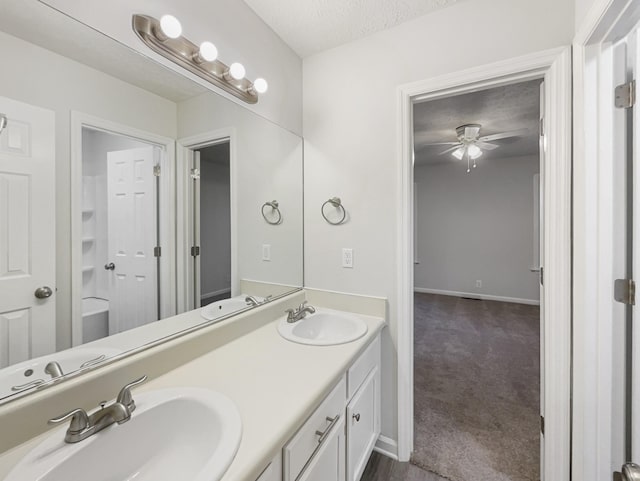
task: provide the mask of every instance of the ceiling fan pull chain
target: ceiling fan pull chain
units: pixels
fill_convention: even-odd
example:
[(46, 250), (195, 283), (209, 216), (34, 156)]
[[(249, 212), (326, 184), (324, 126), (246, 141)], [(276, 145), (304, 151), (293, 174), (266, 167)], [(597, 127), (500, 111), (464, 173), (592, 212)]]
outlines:
[(468, 164), (467, 173), (470, 173), (470, 157), (467, 149), (467, 162)]

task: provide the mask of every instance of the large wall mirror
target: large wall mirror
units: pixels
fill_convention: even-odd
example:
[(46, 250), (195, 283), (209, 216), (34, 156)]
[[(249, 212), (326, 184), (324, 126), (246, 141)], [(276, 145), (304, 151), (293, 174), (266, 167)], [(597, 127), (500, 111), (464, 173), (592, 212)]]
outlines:
[(6, 400), (34, 392), (58, 380), (174, 334), (249, 309), (300, 288), (303, 282), (302, 138), (37, 1), (9, 0), (0, 3), (0, 57), (4, 62), (0, 82), (0, 399)]

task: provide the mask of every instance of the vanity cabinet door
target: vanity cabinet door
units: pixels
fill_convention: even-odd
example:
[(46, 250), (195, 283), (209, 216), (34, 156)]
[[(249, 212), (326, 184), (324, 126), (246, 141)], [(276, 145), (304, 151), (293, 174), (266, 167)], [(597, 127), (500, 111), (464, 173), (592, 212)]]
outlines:
[(347, 431), (347, 481), (359, 481), (380, 433), (380, 378), (379, 369), (377, 365), (370, 373), (347, 407), (346, 415)]
[(261, 474), (256, 481), (282, 481), (282, 456), (278, 455), (264, 470)]
[(344, 418), (342, 418), (336, 423), (319, 448), (315, 453), (303, 470), (301, 476), (295, 481), (345, 481), (345, 425)]

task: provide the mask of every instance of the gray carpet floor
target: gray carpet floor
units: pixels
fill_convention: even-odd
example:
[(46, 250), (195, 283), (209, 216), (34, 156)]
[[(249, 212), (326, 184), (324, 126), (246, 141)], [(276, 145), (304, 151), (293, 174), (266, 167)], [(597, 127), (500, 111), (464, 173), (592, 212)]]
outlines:
[(415, 392), (415, 449), (411, 462), (417, 466), (453, 481), (539, 481), (539, 395), (540, 385), (539, 362), (539, 307), (492, 301), (482, 301), (427, 294), (415, 294)]

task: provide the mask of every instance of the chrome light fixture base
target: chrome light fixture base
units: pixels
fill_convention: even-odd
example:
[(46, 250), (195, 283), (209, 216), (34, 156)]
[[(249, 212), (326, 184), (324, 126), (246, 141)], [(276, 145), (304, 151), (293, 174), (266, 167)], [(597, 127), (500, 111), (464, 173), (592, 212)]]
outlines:
[(162, 33), (159, 20), (145, 15), (134, 14), (132, 18), (132, 25), (133, 29), (143, 42), (155, 52), (179, 65), (192, 73), (250, 104), (255, 104), (258, 100), (258, 94), (254, 87), (252, 82), (245, 78), (238, 80), (234, 79), (229, 73), (229, 67), (219, 60), (209, 61), (203, 61), (198, 55), (199, 47), (182, 36), (174, 39), (165, 37)]

